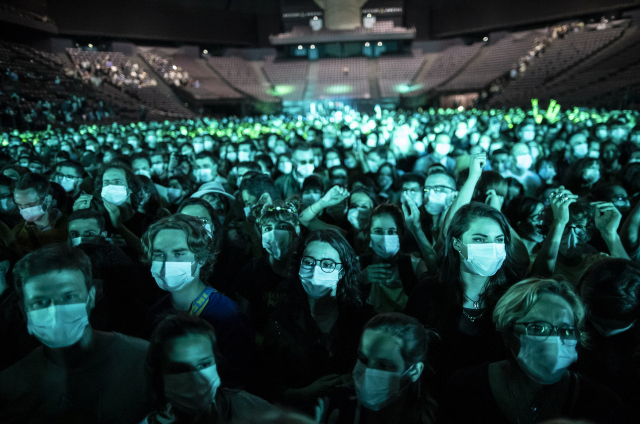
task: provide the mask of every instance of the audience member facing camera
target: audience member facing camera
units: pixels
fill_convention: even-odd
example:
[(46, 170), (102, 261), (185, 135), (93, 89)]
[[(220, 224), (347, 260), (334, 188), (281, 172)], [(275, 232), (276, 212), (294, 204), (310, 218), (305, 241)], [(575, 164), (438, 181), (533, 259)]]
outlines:
[(242, 309), (249, 317), (254, 327), (261, 334), (269, 315), (282, 305), (287, 296), (286, 282), (289, 275), (292, 257), (296, 252), (296, 248), (301, 229), (297, 214), (297, 203), (277, 201), (270, 205), (265, 205), (257, 222), (260, 227), (263, 247), (267, 254), (252, 260), (245, 266), (235, 279), (234, 289), (238, 302)]
[(89, 422), (118, 424), (139, 422), (150, 410), (150, 387), (144, 371), (144, 363), (148, 345), (146, 341), (115, 333), (107, 333), (94, 330), (89, 322), (89, 315), (95, 304), (96, 290), (92, 283), (91, 264), (88, 257), (81, 251), (63, 244), (51, 244), (27, 255), (14, 267), (14, 280), (20, 308), (26, 317), (28, 332), (44, 344), (0, 374), (0, 422)]
[(509, 351), (509, 357), (503, 361), (480, 365), (457, 373), (449, 381), (442, 413), (442, 423), (481, 422), (538, 422), (559, 417), (584, 419), (600, 423), (618, 423), (623, 415), (623, 405), (613, 392), (568, 369), (578, 358), (578, 347), (583, 346), (586, 338), (583, 333), (585, 312), (582, 302), (568, 282), (531, 278), (516, 284), (507, 291), (497, 304), (492, 317)]
[(29, 173), (24, 175), (17, 181), (14, 191), (14, 200), (19, 209), (24, 222), (16, 225), (13, 229), (13, 233), (16, 239), (18, 247), (25, 253), (29, 253), (49, 244), (66, 242), (67, 236), (67, 216), (52, 206), (53, 200), (51, 185), (44, 177), (38, 174)]
[(103, 242), (106, 235), (105, 226), (105, 218), (99, 213), (91, 209), (80, 209), (73, 212), (69, 217), (68, 222), (69, 242), (71, 246), (77, 246), (81, 244), (97, 244)]
[(230, 367), (239, 378), (244, 379), (249, 377), (251, 370), (256, 366), (254, 336), (247, 319), (234, 302), (214, 288), (207, 285), (208, 278), (215, 264), (216, 257), (215, 242), (208, 234), (201, 221), (196, 218), (182, 214), (177, 214), (152, 224), (144, 235), (142, 240), (146, 262), (151, 268), (151, 273), (158, 286), (169, 293), (150, 308), (150, 321), (154, 324), (163, 313), (172, 312), (179, 312), (201, 317), (211, 324), (217, 332), (222, 353), (229, 361)]
[(338, 399), (330, 398), (327, 411), (323, 411), (321, 423), (372, 423), (389, 424), (398, 422), (412, 424), (431, 424), (435, 422), (436, 405), (430, 395), (423, 373), (427, 366), (428, 347), (430, 336), (424, 326), (415, 319), (399, 313), (384, 313), (374, 317), (365, 326), (360, 341), (356, 365), (352, 372), (354, 381), (356, 397)]
[(589, 377), (613, 389), (622, 400), (629, 413), (627, 422), (633, 422), (640, 414), (640, 406), (637, 401), (640, 391), (639, 366), (635, 358), (637, 348), (640, 342), (640, 333), (637, 323), (640, 318), (640, 265), (629, 260), (609, 258), (601, 261), (591, 266), (580, 280), (577, 290), (580, 294), (587, 308), (586, 330), (589, 336), (589, 348), (580, 352), (580, 358), (577, 364), (577, 370)]
[[(588, 203), (584, 201), (576, 202), (578, 197), (562, 186), (552, 194), (551, 201), (552, 217), (546, 217), (551, 222), (549, 232), (541, 246), (532, 268), (534, 275), (550, 276), (554, 274), (561, 275), (575, 286), (589, 266), (609, 256), (618, 258), (629, 259), (617, 232), (621, 218), (621, 214), (612, 203), (598, 202)], [(610, 256), (602, 252), (597, 252), (589, 243), (594, 227), (599, 231), (609, 250)]]
[(271, 404), (244, 391), (227, 388), (226, 381), (221, 378), (218, 365), (222, 359), (219, 353), (216, 335), (210, 324), (198, 317), (182, 315), (166, 317), (152, 334), (148, 357), (148, 366), (156, 397), (157, 410), (144, 420), (144, 424), (177, 423), (187, 424), (204, 422), (231, 423), (257, 414), (277, 410)]
[(531, 197), (515, 197), (507, 206), (503, 212), (509, 221), (510, 225), (520, 237), (522, 242), (526, 248), (532, 263), (535, 258), (534, 250), (544, 241), (545, 237), (543, 226), (545, 214), (544, 209), (544, 204), (541, 200)]
[(375, 208), (371, 216), (370, 233), (370, 251), (359, 257), (366, 283), (369, 287), (368, 301), (378, 313), (389, 312), (403, 312), (409, 295), (417, 284), (419, 276), (428, 270), (423, 260), (401, 252), (400, 242), (403, 237), (405, 229), (405, 223), (402, 211), (396, 205), (384, 204)]
[(315, 403), (318, 397), (323, 397), (340, 390), (351, 379), (350, 370), (355, 360), (358, 338), (364, 324), (370, 317), (372, 311), (363, 303), (359, 288), (361, 277), (360, 265), (353, 249), (340, 234), (332, 230), (311, 231), (292, 260), (293, 265), (288, 283), (286, 302), (271, 315), (265, 329), (263, 349), (279, 385), (273, 390), (280, 390), (283, 401), (300, 406), (311, 406), (308, 402)]

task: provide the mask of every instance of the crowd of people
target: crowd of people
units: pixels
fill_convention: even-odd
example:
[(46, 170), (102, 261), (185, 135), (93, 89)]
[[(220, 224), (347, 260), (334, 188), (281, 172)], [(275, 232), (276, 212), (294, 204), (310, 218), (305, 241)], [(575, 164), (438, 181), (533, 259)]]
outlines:
[(345, 107), (305, 116), (291, 114), (73, 127), (0, 134), (0, 423), (382, 423), (386, 424), (583, 422), (596, 423), (637, 423), (640, 416), (639, 318), (640, 314), (640, 119), (639, 112), (550, 107), (545, 116), (536, 103), (532, 110), (446, 110), (388, 111), (377, 107), (368, 115)]
[(173, 61), (171, 57), (163, 56), (153, 53), (145, 53), (141, 55), (163, 78), (168, 84), (178, 87), (188, 87), (196, 85), (199, 86), (199, 82), (192, 79), (189, 75), (189, 73), (178, 66), (173, 64)]
[(74, 64), (74, 69), (79, 79), (90, 81), (96, 85), (99, 85), (106, 81), (117, 87), (132, 87), (136, 89), (147, 87), (153, 87), (157, 85), (157, 81), (136, 63), (133, 63), (120, 53), (116, 53), (92, 51), (86, 51), (78, 48), (67, 50)]

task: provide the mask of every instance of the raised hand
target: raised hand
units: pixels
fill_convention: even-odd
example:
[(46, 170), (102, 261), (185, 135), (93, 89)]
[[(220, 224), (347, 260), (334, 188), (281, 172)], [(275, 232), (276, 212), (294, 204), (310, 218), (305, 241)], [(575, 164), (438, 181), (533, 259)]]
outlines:
[(122, 224), (122, 219), (119, 207), (116, 205), (103, 199), (103, 203), (109, 215), (112, 225), (116, 228), (120, 228)]
[(339, 186), (333, 186), (320, 200), (324, 208), (334, 206), (342, 202), (347, 199), (349, 195), (348, 191), (344, 188)]
[(479, 153), (470, 156), (469, 161), (470, 166), (469, 169), (469, 179), (479, 179), (482, 173), (483, 169), (486, 165), (487, 161), (486, 153)]
[(420, 214), (419, 209), (417, 205), (414, 200), (409, 197), (406, 192), (402, 194), (402, 208), (404, 215), (405, 220), (405, 224), (409, 231), (413, 232), (421, 227), (420, 218)]
[(485, 201), (485, 203), (493, 207), (499, 211), (500, 211), (504, 202), (504, 196), (501, 196), (497, 194), (495, 190), (488, 190), (486, 193), (487, 197)]
[(611, 236), (617, 234), (617, 230), (620, 224), (622, 216), (616, 207), (610, 202), (592, 202), (591, 205), (594, 209), (594, 219), (596, 228), (598, 229), (603, 236)]
[(562, 225), (566, 225), (569, 221), (570, 217), (569, 210), (569, 205), (577, 201), (578, 197), (577, 195), (573, 195), (569, 190), (564, 189), (564, 186), (561, 186), (550, 195), (550, 201), (555, 223)]

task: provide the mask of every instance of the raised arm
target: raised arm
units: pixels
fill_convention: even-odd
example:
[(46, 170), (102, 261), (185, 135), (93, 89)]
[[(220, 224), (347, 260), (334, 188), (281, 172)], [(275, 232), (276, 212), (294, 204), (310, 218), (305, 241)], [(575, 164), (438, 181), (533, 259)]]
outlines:
[(532, 270), (532, 274), (536, 276), (549, 277), (553, 274), (556, 265), (558, 252), (564, 230), (570, 218), (569, 209), (569, 205), (577, 200), (578, 196), (572, 194), (569, 190), (565, 190), (562, 186), (552, 193), (550, 197), (551, 206), (553, 214), (553, 222), (547, 236), (541, 245), (540, 250), (534, 262)]
[(307, 208), (300, 214), (299, 219), (301, 224), (310, 230), (327, 229), (332, 229), (337, 231), (344, 235), (345, 231), (336, 226), (328, 224), (317, 218), (325, 208), (337, 205), (345, 200), (349, 197), (349, 193), (345, 188), (338, 186), (334, 186), (321, 198), (316, 202)]
[(617, 232), (622, 216), (616, 207), (611, 202), (594, 202), (590, 204), (595, 207), (594, 219), (596, 228), (599, 230), (609, 250), (611, 257), (617, 258), (630, 259), (628, 254), (624, 248)]
[(480, 178), (483, 169), (486, 164), (486, 153), (480, 153), (471, 156), (470, 161), (469, 176), (467, 180), (460, 190), (456, 198), (448, 210), (444, 221), (440, 231), (441, 236), (445, 234), (453, 218), (458, 210), (463, 206), (471, 202), (475, 189), (477, 183)]
[(620, 233), (620, 238), (623, 245), (628, 251), (632, 251), (637, 249), (638, 243), (638, 236), (640, 229), (640, 202), (638, 202), (623, 224)]
[(402, 207), (404, 214), (407, 230), (413, 234), (419, 246), (423, 258), (428, 270), (433, 270), (437, 268), (437, 256), (433, 247), (427, 238), (421, 226), (420, 219), (420, 213), (417, 205), (414, 200), (407, 196), (405, 192), (402, 195)]

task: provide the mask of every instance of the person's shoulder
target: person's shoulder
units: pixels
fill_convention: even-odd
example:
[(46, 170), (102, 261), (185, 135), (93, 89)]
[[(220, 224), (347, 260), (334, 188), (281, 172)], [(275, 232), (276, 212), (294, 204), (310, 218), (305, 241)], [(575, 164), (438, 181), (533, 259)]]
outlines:
[(265, 400), (259, 397), (242, 390), (227, 388), (221, 388), (221, 395), (225, 397), (230, 402), (234, 408), (246, 408), (266, 410), (275, 408), (274, 406)]
[(143, 339), (138, 338), (115, 332), (111, 334), (113, 334), (114, 338), (114, 342), (124, 347), (129, 350), (143, 351), (146, 352), (149, 347), (149, 342)]

